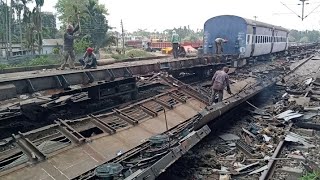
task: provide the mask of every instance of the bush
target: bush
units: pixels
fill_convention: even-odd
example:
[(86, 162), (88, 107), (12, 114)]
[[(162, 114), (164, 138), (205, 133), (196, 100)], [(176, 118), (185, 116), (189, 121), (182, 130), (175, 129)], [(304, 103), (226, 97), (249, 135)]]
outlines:
[(78, 40), (76, 40), (74, 44), (75, 53), (78, 54), (84, 53), (85, 52), (87, 48), (91, 46), (91, 42), (88, 40), (84, 38)]
[(53, 54), (57, 55), (60, 54), (60, 49), (58, 48), (54, 48), (53, 50)]
[(147, 52), (143, 50), (137, 49), (133, 49), (128, 51), (127, 50), (126, 54), (115, 54), (111, 55), (111, 57), (117, 60), (120, 60), (132, 58), (149, 57), (155, 56), (154, 55)]
[(50, 58), (47, 56), (39, 56), (39, 57), (26, 61), (22, 63), (11, 66), (12, 67), (20, 67), (37, 66), (50, 65), (59, 64), (59, 60), (54, 59)]
[(127, 50), (126, 55), (130, 57), (130, 56), (137, 57), (149, 57), (153, 55), (143, 50), (137, 49), (133, 49), (128, 51)]
[(11, 67), (9, 65), (5, 64), (0, 64), (0, 70), (1, 70)]
[(111, 55), (111, 57), (117, 60), (121, 60), (129, 58), (129, 57), (123, 54), (115, 54)]

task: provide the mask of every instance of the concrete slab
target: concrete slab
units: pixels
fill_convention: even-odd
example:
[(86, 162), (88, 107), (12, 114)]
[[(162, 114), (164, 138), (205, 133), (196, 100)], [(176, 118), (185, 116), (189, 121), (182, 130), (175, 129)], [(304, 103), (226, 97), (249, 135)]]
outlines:
[(288, 175), (290, 176), (297, 177), (295, 178), (300, 178), (303, 174), (303, 169), (298, 168), (294, 168), (286, 166), (282, 167), (281, 169), (278, 169), (282, 172), (290, 174)]
[(287, 157), (298, 161), (301, 162), (305, 161), (306, 160), (303, 156), (299, 155), (289, 154)]

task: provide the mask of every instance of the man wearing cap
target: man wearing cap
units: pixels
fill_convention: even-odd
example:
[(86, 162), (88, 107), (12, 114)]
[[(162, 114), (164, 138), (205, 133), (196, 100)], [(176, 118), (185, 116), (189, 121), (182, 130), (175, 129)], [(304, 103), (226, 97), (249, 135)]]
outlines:
[(223, 52), (223, 43), (227, 43), (228, 41), (222, 38), (216, 38), (215, 41), (216, 49), (216, 53), (218, 62), (219, 64), (221, 60), (221, 56)]
[(75, 67), (74, 63), (75, 59), (74, 44), (74, 40), (76, 36), (73, 34), (79, 30), (79, 25), (77, 25), (74, 29), (72, 25), (68, 25), (67, 27), (67, 31), (64, 35), (64, 48), (63, 46), (64, 54), (64, 59), (63, 63), (60, 68), (61, 70), (65, 69), (65, 67), (67, 64), (69, 58), (69, 67), (70, 69), (74, 69)]
[(178, 50), (180, 41), (180, 37), (176, 32), (174, 29), (172, 32), (171, 44), (172, 42), (173, 55), (175, 59), (178, 58)]
[(82, 65), (84, 69), (97, 68), (97, 62), (96, 55), (93, 53), (94, 49), (90, 47), (88, 48), (87, 48), (86, 52), (83, 57), (79, 61)]
[(212, 105), (215, 101), (215, 98), (217, 94), (218, 96), (218, 102), (221, 102), (223, 99), (223, 92), (225, 87), (227, 87), (227, 92), (230, 94), (232, 94), (230, 88), (229, 77), (228, 75), (229, 69), (228, 67), (224, 67), (222, 70), (216, 71), (212, 79), (212, 84), (211, 82), (212, 87), (212, 91), (211, 102)]

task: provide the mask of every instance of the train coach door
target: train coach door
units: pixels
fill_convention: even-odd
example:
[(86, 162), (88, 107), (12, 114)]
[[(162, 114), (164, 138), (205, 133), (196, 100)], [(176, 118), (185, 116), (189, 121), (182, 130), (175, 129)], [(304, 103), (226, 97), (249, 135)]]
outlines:
[(272, 35), (271, 48), (271, 52), (270, 53), (274, 52), (273, 51), (274, 44), (274, 40), (275, 28), (273, 28), (272, 31)]
[(253, 32), (252, 41), (252, 45), (250, 57), (252, 57), (254, 53), (255, 48), (256, 36), (256, 26), (253, 26)]

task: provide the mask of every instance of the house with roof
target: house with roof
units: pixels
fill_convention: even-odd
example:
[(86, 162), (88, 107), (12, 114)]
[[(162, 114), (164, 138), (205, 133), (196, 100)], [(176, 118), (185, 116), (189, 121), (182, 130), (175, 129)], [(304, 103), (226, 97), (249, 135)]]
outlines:
[(53, 54), (55, 48), (59, 48), (61, 50), (63, 46), (63, 39), (43, 39), (43, 43), (42, 54)]

